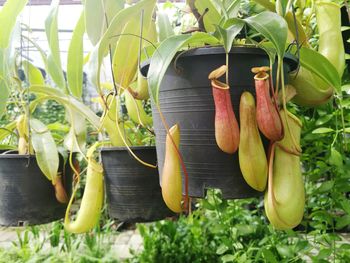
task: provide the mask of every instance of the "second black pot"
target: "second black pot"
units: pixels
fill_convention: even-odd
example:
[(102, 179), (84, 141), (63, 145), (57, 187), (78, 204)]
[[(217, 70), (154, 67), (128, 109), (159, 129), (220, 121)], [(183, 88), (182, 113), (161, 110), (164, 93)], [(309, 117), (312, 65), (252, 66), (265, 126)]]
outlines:
[[(0, 225), (5, 226), (17, 226), (43, 224), (63, 218), (65, 213), (66, 205), (60, 203), (56, 200), (54, 188), (52, 184), (44, 175), (37, 164), (35, 156), (12, 154), (1, 155), (0, 156)], [(72, 184), (72, 172), (68, 164), (64, 168), (62, 158), (60, 158), (60, 165), (59, 170), (62, 174), (63, 183), (70, 196)]]
[[(105, 185), (108, 207), (108, 212), (110, 217), (125, 222), (142, 222), (153, 221), (163, 219), (168, 216), (174, 215), (166, 206), (162, 198), (158, 177), (158, 170), (145, 166), (134, 159), (125, 147), (101, 148), (101, 157), (103, 165), (105, 177)], [(147, 162), (153, 164), (157, 163), (156, 147), (130, 147), (138, 157)]]
[[(168, 68), (161, 84), (159, 95), (160, 108), (169, 126), (179, 123), (180, 129), (180, 148), (189, 176), (189, 196), (204, 198), (208, 188), (216, 188), (221, 189), (223, 198), (228, 199), (252, 197), (261, 194), (248, 186), (244, 180), (239, 167), (238, 153), (231, 155), (222, 152), (216, 145), (214, 123), (215, 111), (211, 85), (208, 76), (211, 71), (225, 64), (225, 53), (222, 47), (209, 47), (191, 50), (180, 56), (175, 66), (173, 61)], [(229, 55), (229, 81), (231, 98), (237, 120), (239, 120), (239, 106), (240, 96), (244, 91), (248, 91), (255, 95), (254, 80), (254, 74), (250, 72), (252, 67), (269, 66), (269, 57), (262, 49), (251, 47), (233, 47)], [(159, 170), (161, 175), (164, 161), (166, 133), (156, 107), (152, 107), (152, 111), (156, 141)], [(296, 67), (296, 61), (290, 57), (285, 59), (284, 64), (285, 73)], [(144, 65), (143, 74), (147, 71), (149, 65)]]

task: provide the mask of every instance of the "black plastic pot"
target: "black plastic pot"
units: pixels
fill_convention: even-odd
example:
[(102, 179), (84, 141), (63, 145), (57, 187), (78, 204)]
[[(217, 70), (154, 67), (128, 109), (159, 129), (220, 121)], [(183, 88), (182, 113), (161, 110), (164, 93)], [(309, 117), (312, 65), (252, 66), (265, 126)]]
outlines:
[[(169, 126), (179, 123), (181, 137), (180, 148), (189, 176), (189, 196), (204, 198), (207, 188), (221, 188), (223, 198), (227, 199), (252, 197), (260, 194), (248, 186), (245, 182), (240, 171), (238, 160), (238, 154), (230, 155), (221, 151), (216, 144), (214, 126), (214, 120), (215, 112), (211, 86), (208, 77), (209, 73), (220, 66), (225, 64), (225, 54), (223, 48), (217, 47), (193, 49), (181, 55), (178, 59), (175, 66), (173, 62), (168, 68), (161, 84), (159, 96), (160, 107)], [(237, 119), (239, 120), (239, 106), (240, 96), (243, 91), (248, 91), (255, 94), (253, 74), (250, 68), (258, 66), (269, 66), (269, 59), (267, 55), (262, 49), (249, 47), (233, 47), (229, 56), (229, 80), (231, 97)], [(156, 142), (159, 171), (161, 175), (164, 160), (166, 132), (160, 119), (157, 109), (153, 106), (152, 110), (154, 127), (156, 138)], [(286, 57), (284, 63), (284, 68), (287, 73), (296, 67), (296, 61), (291, 57)], [(143, 74), (147, 72), (149, 65), (144, 65)]]
[[(123, 222), (143, 222), (159, 220), (174, 214), (168, 209), (163, 201), (159, 184), (158, 174), (158, 170), (144, 166), (136, 160), (131, 155), (125, 147), (101, 148), (101, 155), (105, 176), (105, 182), (109, 216)], [(155, 147), (130, 147), (138, 157), (147, 162), (155, 165), (157, 161), (156, 151)]]
[[(60, 203), (56, 200), (54, 188), (49, 180), (43, 174), (37, 164), (35, 156), (12, 154), (0, 155), (0, 225), (5, 226), (17, 226), (43, 224), (57, 220), (63, 217), (65, 213), (66, 205)], [(59, 170), (62, 174), (63, 178), (63, 182), (68, 193), (71, 194), (72, 178), (72, 173), (68, 164), (63, 172), (63, 162), (60, 162), (60, 166)]]

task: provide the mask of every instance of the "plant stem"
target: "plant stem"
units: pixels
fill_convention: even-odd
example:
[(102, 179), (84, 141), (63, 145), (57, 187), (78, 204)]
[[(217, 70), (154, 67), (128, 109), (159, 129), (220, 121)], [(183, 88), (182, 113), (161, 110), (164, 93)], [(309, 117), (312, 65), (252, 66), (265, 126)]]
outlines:
[(227, 66), (226, 75), (226, 83), (229, 87), (229, 74), (228, 76), (229, 72), (229, 55), (227, 51), (226, 56), (226, 68)]
[(203, 32), (207, 32), (205, 30), (204, 24), (203, 17), (208, 10), (206, 9), (202, 15), (198, 12), (198, 10), (195, 6), (195, 0), (189, 0), (188, 3), (189, 6), (198, 23), (199, 30)]
[(343, 136), (344, 150), (347, 151), (347, 138), (345, 132), (345, 127), (346, 129), (345, 124), (344, 113), (342, 103), (342, 96), (341, 93), (338, 99), (339, 99), (339, 105), (341, 113), (341, 117), (343, 132)]

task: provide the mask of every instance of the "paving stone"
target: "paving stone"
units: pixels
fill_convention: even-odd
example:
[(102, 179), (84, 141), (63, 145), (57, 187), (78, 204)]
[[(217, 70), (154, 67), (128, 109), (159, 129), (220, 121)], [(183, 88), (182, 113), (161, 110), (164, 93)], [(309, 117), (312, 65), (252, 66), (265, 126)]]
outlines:
[(129, 231), (122, 232), (117, 236), (114, 243), (117, 245), (128, 244), (134, 232), (133, 230), (127, 230)]
[(126, 259), (131, 257), (131, 255), (129, 251), (129, 248), (127, 244), (122, 244), (124, 245), (118, 244), (120, 245), (114, 245), (113, 244), (112, 249), (116, 255), (119, 259)]
[(139, 251), (140, 248), (143, 243), (143, 241), (141, 235), (138, 233), (134, 233), (131, 238), (128, 244), (129, 248), (135, 250), (135, 251)]
[(0, 231), (0, 242), (4, 242), (17, 240), (17, 232), (13, 231), (9, 231), (3, 230), (4, 231)]
[(0, 248), (7, 249), (13, 247), (13, 246), (12, 242), (6, 241), (2, 242), (0, 242)]

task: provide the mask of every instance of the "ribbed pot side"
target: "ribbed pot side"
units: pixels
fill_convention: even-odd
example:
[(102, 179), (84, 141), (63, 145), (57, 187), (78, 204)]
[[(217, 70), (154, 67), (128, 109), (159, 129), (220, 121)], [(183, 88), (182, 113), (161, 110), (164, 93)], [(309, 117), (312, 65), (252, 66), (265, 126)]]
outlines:
[[(159, 96), (160, 107), (169, 126), (179, 123), (181, 136), (180, 145), (180, 150), (189, 175), (189, 196), (204, 198), (208, 188), (220, 188), (224, 199), (247, 198), (261, 194), (247, 185), (240, 171), (238, 159), (238, 152), (232, 155), (222, 152), (218, 147), (215, 139), (214, 120), (215, 112), (211, 86), (208, 77), (209, 73), (220, 66), (225, 64), (225, 54), (222, 48), (213, 47), (192, 50), (179, 57), (176, 64), (172, 63), (168, 68), (161, 84)], [(248, 91), (255, 95), (255, 91), (252, 67), (263, 66), (269, 66), (269, 58), (263, 50), (256, 48), (235, 47), (231, 51), (229, 58), (229, 79), (231, 98), (237, 120), (239, 120), (239, 103), (242, 92)], [(152, 104), (152, 110), (156, 140), (159, 173), (161, 176), (164, 159), (166, 132), (162, 123), (157, 109)], [(286, 73), (295, 65), (293, 58), (287, 58), (283, 64)], [(143, 67), (144, 72), (148, 70), (148, 64)], [(267, 142), (265, 138), (264, 143), (267, 148)]]

